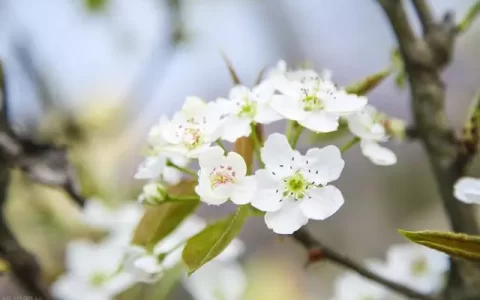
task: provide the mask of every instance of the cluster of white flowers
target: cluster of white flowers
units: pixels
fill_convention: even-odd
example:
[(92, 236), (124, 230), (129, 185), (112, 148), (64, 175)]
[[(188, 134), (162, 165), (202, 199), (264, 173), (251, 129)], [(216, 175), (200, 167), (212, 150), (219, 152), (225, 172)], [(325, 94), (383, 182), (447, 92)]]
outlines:
[(285, 62), (281, 61), (276, 68), (268, 71), (262, 82), (252, 88), (237, 85), (232, 88), (227, 99), (221, 98), (207, 103), (196, 97), (188, 97), (181, 110), (170, 119), (164, 117), (151, 129), (148, 139), (149, 150), (148, 155), (136, 174), (137, 179), (150, 179), (138, 201), (152, 204), (163, 201), (167, 194), (164, 185), (178, 182), (191, 159), (197, 159), (200, 167), (198, 174), (198, 184), (195, 190), (201, 201), (211, 205), (219, 205), (229, 200), (238, 205), (249, 204), (264, 212), (266, 225), (278, 234), (291, 234), (307, 223), (309, 219), (322, 220), (329, 217), (341, 207), (344, 201), (342, 193), (329, 183), (338, 179), (344, 166), (339, 149), (335, 146), (309, 149), (303, 156), (288, 143), (293, 137), (276, 133), (268, 136), (264, 144), (258, 140), (257, 152), (261, 154), (259, 164), (264, 167), (252, 173), (241, 155), (234, 152), (225, 153), (222, 141), (234, 142), (241, 137), (258, 138), (255, 128), (255, 124), (268, 124), (281, 120), (295, 122), (296, 128), (305, 129), (318, 133), (326, 133), (336, 131), (341, 123), (347, 124), (352, 134), (359, 140), (362, 153), (377, 165), (391, 165), (397, 161), (394, 153), (378, 144), (389, 139), (385, 123), (386, 117), (369, 105), (366, 97), (351, 94), (331, 81), (329, 72), (318, 73), (310, 69), (287, 70)]
[[(73, 240), (67, 245), (65, 258), (66, 272), (58, 278), (52, 286), (52, 293), (55, 298), (62, 300), (109, 300), (139, 282), (151, 283), (160, 280), (165, 271), (178, 265), (181, 261), (181, 253), (186, 240), (204, 228), (205, 222), (197, 216), (191, 216), (170, 234), (156, 245), (149, 251), (142, 247), (130, 245), (133, 230), (139, 221), (143, 213), (142, 207), (136, 203), (128, 203), (115, 208), (106, 207), (101, 201), (91, 200), (87, 202), (82, 216), (86, 224), (108, 232), (108, 236), (98, 244), (88, 240)], [(184, 286), (196, 300), (211, 300), (220, 295), (223, 299), (240, 300), (246, 288), (246, 277), (241, 266), (236, 260), (244, 252), (244, 244), (238, 240), (234, 240), (220, 255), (189, 277), (185, 273), (182, 280)]]
[[(365, 264), (370, 270), (392, 281), (408, 287), (418, 292), (427, 294), (440, 292), (446, 281), (446, 273), (449, 267), (448, 258), (445, 254), (439, 252), (422, 246), (409, 244), (392, 245), (387, 252), (386, 262), (382, 262), (377, 260), (367, 260)], [(395, 294), (390, 290), (355, 273), (348, 272), (339, 277), (335, 282), (332, 300), (362, 300), (366, 299), (371, 300), (404, 299), (401, 295)]]

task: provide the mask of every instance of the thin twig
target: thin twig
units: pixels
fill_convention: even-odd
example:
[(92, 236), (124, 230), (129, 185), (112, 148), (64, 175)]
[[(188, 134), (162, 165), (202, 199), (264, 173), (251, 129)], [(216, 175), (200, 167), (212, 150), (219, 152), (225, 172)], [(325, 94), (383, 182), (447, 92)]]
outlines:
[(434, 24), (434, 19), (429, 5), (426, 1), (428, 0), (412, 0), (412, 2), (418, 17), (422, 25), (423, 30), (424, 34), (428, 32), (430, 27)]
[(357, 273), (362, 276), (369, 279), (394, 291), (409, 298), (424, 300), (436, 300), (433, 297), (419, 293), (403, 285), (393, 282), (367, 269), (363, 266), (353, 261), (349, 258), (329, 248), (318, 241), (308, 232), (306, 228), (301, 228), (292, 235), (294, 239), (309, 251), (319, 251), (321, 258), (331, 261), (339, 265)]

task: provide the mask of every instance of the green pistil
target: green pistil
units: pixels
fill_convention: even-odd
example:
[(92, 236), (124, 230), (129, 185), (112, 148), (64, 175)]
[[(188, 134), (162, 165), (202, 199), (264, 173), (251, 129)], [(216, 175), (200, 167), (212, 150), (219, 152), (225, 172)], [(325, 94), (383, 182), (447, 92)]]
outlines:
[(256, 103), (251, 101), (247, 98), (246, 97), (245, 102), (241, 108), (240, 112), (237, 114), (241, 117), (245, 117), (252, 118), (255, 116), (257, 108), (256, 105)]
[(421, 276), (426, 273), (428, 269), (428, 265), (425, 259), (423, 258), (417, 258), (413, 263), (411, 268), (411, 272), (414, 277), (417, 277)]
[(108, 280), (108, 276), (105, 274), (101, 272), (96, 272), (91, 276), (89, 280), (92, 285), (97, 287), (102, 285)]
[(308, 186), (308, 182), (300, 172), (297, 172), (291, 176), (286, 178), (285, 181), (285, 190), (283, 193), (283, 197), (291, 196), (298, 200), (303, 199), (305, 196), (306, 191)]
[(304, 108), (305, 111), (310, 111), (323, 109), (324, 107), (323, 103), (321, 99), (315, 95), (308, 95), (303, 98)]

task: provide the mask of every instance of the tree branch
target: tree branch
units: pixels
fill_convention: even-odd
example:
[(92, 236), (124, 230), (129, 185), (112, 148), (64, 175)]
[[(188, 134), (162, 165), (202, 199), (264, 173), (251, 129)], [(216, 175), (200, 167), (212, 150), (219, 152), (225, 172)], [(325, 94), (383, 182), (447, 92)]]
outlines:
[(20, 284), (32, 297), (38, 297), (45, 300), (53, 299), (50, 295), (47, 287), (44, 283), (41, 277), (40, 267), (33, 256), (20, 245), (11, 231), (5, 219), (4, 210), (7, 197), (10, 173), (10, 169), (13, 165), (12, 155), (19, 153), (21, 151), (21, 147), (12, 137), (13, 132), (8, 125), (7, 113), (6, 86), (3, 70), (0, 64), (0, 72), (1, 76), (0, 81), (1, 92), (0, 111), (0, 256), (9, 262), (10, 269)]
[[(398, 17), (406, 15), (401, 0), (377, 0), (382, 7), (396, 36), (411, 88), (411, 99), (416, 131), (426, 150), (437, 184), (438, 190), (453, 231), (474, 234), (479, 234), (479, 230), (472, 206), (461, 203), (453, 195), (453, 187), (456, 181), (465, 174), (465, 169), (469, 160), (460, 150), (459, 143), (447, 119), (444, 106), (445, 98), (445, 88), (440, 76), (440, 72), (451, 58), (455, 34), (455, 27), (451, 13), (447, 13), (442, 21), (433, 23), (422, 39), (413, 38), (397, 28), (409, 28), (408, 20), (404, 17)], [(480, 266), (473, 266), (465, 261), (452, 261), (452, 265), (449, 284), (446, 293), (448, 299), (480, 299), (480, 292), (477, 288), (480, 284)], [(473, 298), (467, 298), (474, 294)]]
[(362, 276), (388, 288), (402, 295), (412, 299), (429, 300), (434, 300), (435, 298), (417, 292), (405, 286), (389, 280), (367, 269), (363, 266), (353, 261), (349, 258), (333, 250), (322, 244), (309, 233), (306, 228), (301, 228), (292, 235), (293, 238), (310, 252), (318, 256), (314, 261), (321, 259), (326, 259), (357, 273)]
[(426, 1), (428, 0), (412, 0), (416, 13), (422, 25), (423, 31), (425, 33), (427, 33), (432, 25), (434, 24), (433, 14), (432, 13), (429, 5)]

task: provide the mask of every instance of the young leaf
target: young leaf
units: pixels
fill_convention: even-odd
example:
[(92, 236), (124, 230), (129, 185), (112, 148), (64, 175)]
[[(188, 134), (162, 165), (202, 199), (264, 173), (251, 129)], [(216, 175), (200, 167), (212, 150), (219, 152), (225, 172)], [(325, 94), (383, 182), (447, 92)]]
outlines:
[(391, 69), (389, 68), (375, 74), (371, 75), (356, 83), (347, 87), (346, 86), (346, 91), (349, 93), (360, 95), (364, 95), (366, 94), (377, 86), (391, 73)]
[(228, 58), (224, 52), (221, 52), (222, 56), (225, 63), (226, 64), (230, 74), (232, 81), (235, 85), (241, 84), (240, 80), (234, 68), (232, 63), (229, 58)]
[(214, 258), (221, 253), (240, 232), (249, 214), (250, 209), (248, 205), (238, 206), (237, 211), (232, 215), (215, 223), (209, 225), (202, 231), (188, 240), (182, 254), (183, 261), (187, 266), (189, 275)]
[[(134, 234), (132, 241), (133, 244), (149, 247), (153, 247), (157, 243), (173, 231), (181, 222), (195, 211), (199, 204), (199, 201), (186, 201), (184, 202), (170, 202), (159, 205), (147, 207), (143, 216), (136, 228)], [(178, 184), (169, 188), (169, 193), (176, 196), (189, 195), (193, 194), (194, 192), (195, 181), (183, 181)]]
[(430, 231), (411, 231), (397, 230), (408, 239), (414, 242), (430, 248), (432, 248), (445, 253), (453, 257), (461, 258), (472, 261), (480, 262), (480, 236), (469, 235), (461, 233)]

